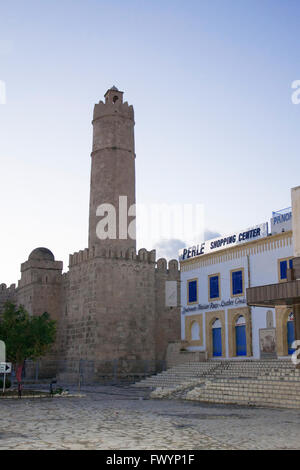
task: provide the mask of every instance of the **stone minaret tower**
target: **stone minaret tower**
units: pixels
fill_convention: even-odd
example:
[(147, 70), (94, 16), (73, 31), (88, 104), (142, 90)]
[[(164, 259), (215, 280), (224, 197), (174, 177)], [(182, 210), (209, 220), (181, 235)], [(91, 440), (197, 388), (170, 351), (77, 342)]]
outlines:
[[(94, 106), (93, 127), (93, 146), (92, 153), (90, 197), (89, 230), (89, 248), (100, 246), (107, 249), (118, 249), (125, 250), (129, 248), (136, 249), (134, 212), (130, 211), (127, 217), (129, 209), (135, 202), (135, 159), (134, 136), (134, 110), (127, 102), (123, 103), (123, 93), (114, 86), (105, 93), (105, 104), (101, 101)], [(105, 223), (110, 213), (105, 210), (105, 205), (100, 210), (99, 205), (110, 204), (116, 209), (115, 230), (113, 226), (108, 227)], [(110, 230), (109, 238), (99, 238), (99, 233), (106, 232)], [(127, 232), (127, 225), (130, 225), (131, 238)], [(120, 206), (120, 196), (128, 197), (126, 205), (126, 199), (122, 197)], [(116, 238), (112, 238), (115, 232)], [(135, 236), (131, 239), (133, 232)]]

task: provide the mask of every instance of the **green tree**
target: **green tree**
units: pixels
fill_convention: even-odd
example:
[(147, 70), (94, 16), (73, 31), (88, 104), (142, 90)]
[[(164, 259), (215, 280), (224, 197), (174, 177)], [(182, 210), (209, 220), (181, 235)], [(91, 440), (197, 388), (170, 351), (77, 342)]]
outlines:
[(6, 352), (7, 360), (13, 363), (16, 368), (16, 375), (18, 383), (20, 383), (23, 366), (26, 359), (36, 360), (43, 356), (49, 351), (55, 340), (56, 330), (56, 322), (50, 319), (50, 315), (46, 312), (39, 316), (30, 316), (22, 306), (17, 306), (11, 303), (6, 303), (0, 323), (0, 339), (4, 341), (6, 345)]

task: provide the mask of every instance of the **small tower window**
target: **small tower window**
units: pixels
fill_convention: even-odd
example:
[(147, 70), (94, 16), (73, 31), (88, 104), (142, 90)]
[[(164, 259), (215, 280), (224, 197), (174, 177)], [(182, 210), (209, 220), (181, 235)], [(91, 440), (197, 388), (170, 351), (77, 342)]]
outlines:
[(113, 103), (116, 103), (117, 99), (118, 101), (118, 96), (115, 95), (113, 98)]

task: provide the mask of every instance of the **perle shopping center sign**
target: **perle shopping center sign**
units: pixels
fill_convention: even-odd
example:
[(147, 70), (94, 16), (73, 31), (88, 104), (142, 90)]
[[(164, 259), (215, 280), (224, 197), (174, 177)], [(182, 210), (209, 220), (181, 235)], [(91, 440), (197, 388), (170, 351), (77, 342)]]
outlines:
[(186, 313), (193, 312), (200, 310), (205, 310), (218, 309), (221, 307), (228, 307), (234, 305), (246, 304), (247, 302), (245, 297), (241, 298), (240, 296), (239, 298), (235, 298), (234, 300), (230, 299), (226, 301), (222, 300), (219, 302), (212, 302), (205, 304), (199, 304), (182, 308), (182, 314)]
[(210, 253), (218, 251), (225, 248), (249, 242), (250, 241), (266, 237), (268, 234), (268, 224), (267, 222), (256, 226), (245, 230), (246, 231), (237, 232), (225, 237), (221, 237), (206, 241), (200, 244), (187, 248), (185, 248), (179, 251), (179, 260), (182, 261), (199, 256)]

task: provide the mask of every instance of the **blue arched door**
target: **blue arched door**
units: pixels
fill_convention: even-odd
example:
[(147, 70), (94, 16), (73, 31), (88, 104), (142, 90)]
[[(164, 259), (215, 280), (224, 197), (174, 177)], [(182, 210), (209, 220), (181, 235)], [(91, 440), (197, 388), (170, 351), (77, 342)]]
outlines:
[(291, 313), (288, 318), (287, 327), (287, 336), (288, 350), (288, 354), (291, 355), (296, 350), (292, 348), (292, 344), (295, 339), (294, 317), (293, 314), (293, 313)]
[(240, 316), (237, 321), (235, 326), (236, 342), (236, 355), (239, 356), (246, 356), (247, 354), (246, 330), (245, 318), (242, 316)]
[(219, 319), (216, 319), (212, 327), (213, 350), (213, 356), (217, 357), (218, 356), (222, 356), (222, 332), (221, 323)]

